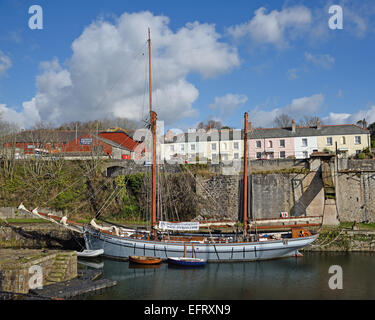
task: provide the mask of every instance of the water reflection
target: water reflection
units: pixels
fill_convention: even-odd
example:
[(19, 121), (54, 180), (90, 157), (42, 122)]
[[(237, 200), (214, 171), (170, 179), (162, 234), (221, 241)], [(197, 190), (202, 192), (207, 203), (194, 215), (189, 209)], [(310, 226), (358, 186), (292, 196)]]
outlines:
[[(117, 285), (97, 295), (86, 297), (90, 299), (154, 299), (158, 300), (181, 299), (227, 299), (231, 300), (256, 299), (375, 299), (375, 281), (372, 276), (375, 269), (375, 260), (373, 254), (331, 254), (310, 253), (301, 258), (289, 258), (270, 261), (239, 263), (209, 263), (203, 268), (192, 269), (172, 268), (165, 263), (149, 268), (128, 263), (110, 260), (104, 260), (103, 277), (119, 281)], [(328, 280), (332, 275), (327, 272), (331, 265), (340, 265), (343, 269), (343, 290), (331, 290), (328, 286)]]

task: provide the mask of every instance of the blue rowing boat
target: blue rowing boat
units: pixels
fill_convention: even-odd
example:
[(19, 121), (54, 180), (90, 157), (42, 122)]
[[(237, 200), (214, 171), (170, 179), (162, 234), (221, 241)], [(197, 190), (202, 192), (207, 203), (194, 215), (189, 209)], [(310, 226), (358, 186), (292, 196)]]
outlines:
[(193, 267), (204, 266), (207, 262), (207, 260), (196, 258), (178, 257), (171, 257), (167, 260), (169, 264), (171, 264), (179, 266), (184, 266)]

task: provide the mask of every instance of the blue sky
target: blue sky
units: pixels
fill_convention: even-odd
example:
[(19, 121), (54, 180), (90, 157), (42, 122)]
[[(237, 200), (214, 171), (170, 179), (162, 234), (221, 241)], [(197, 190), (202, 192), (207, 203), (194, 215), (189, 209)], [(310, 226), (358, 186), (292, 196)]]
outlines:
[[(211, 118), (220, 119), (224, 124), (238, 128), (242, 126), (243, 112), (248, 111), (255, 126), (272, 127), (274, 117), (281, 113), (288, 113), (297, 121), (305, 115), (321, 117), (325, 123), (353, 123), (364, 118), (375, 123), (374, 75), (375, 67), (373, 61), (375, 45), (374, 39), (375, 5), (374, 1), (210, 1), (141, 1), (42, 1), (3, 0), (0, 4), (0, 19), (2, 26), (0, 37), (0, 111), (4, 120), (15, 122), (22, 127), (30, 127), (39, 121), (54, 124), (78, 120), (83, 121), (108, 116), (122, 116), (134, 119), (144, 117), (148, 107), (145, 98), (145, 79), (147, 27), (151, 27), (153, 50), (153, 76), (155, 88), (153, 94), (155, 110), (168, 127), (186, 129)], [(328, 27), (329, 7), (335, 3), (343, 8), (343, 30), (332, 30)], [(43, 30), (32, 30), (27, 26), (31, 15), (27, 12), (32, 4), (39, 4), (43, 10)]]

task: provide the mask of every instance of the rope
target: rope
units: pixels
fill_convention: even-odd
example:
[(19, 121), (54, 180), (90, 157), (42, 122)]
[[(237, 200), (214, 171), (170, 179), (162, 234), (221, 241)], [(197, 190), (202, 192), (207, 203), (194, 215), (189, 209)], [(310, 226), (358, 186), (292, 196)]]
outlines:
[[(116, 191), (119, 193), (121, 190), (118, 185), (117, 185), (115, 189), (112, 193), (108, 198), (106, 201), (96, 214), (95, 217), (97, 219), (99, 217), (100, 213), (103, 209), (106, 209), (109, 205), (115, 198), (118, 194), (117, 193), (113, 198), (112, 196), (115, 194)], [(112, 199), (110, 198), (112, 197)]]
[(324, 244), (324, 240), (322, 243), (323, 244), (315, 245), (312, 244), (309, 246), (314, 247), (323, 247), (327, 246), (337, 240), (339, 237), (344, 231), (344, 229), (342, 229), (338, 235), (331, 241), (328, 243)]

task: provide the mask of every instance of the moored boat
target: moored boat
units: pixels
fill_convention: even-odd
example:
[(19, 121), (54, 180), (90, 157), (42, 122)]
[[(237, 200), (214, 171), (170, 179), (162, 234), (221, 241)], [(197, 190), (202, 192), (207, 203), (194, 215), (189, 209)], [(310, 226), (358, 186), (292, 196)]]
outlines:
[(92, 250), (86, 249), (82, 251), (77, 251), (77, 256), (80, 257), (87, 258), (91, 258), (100, 256), (104, 254), (104, 250), (102, 249)]
[(174, 257), (172, 258), (168, 258), (168, 263), (173, 265), (189, 267), (199, 267), (204, 266), (207, 262), (206, 260), (197, 258), (179, 257)]
[(157, 257), (141, 256), (129, 256), (129, 261), (133, 263), (145, 265), (149, 265), (160, 264), (162, 261), (162, 259)]

